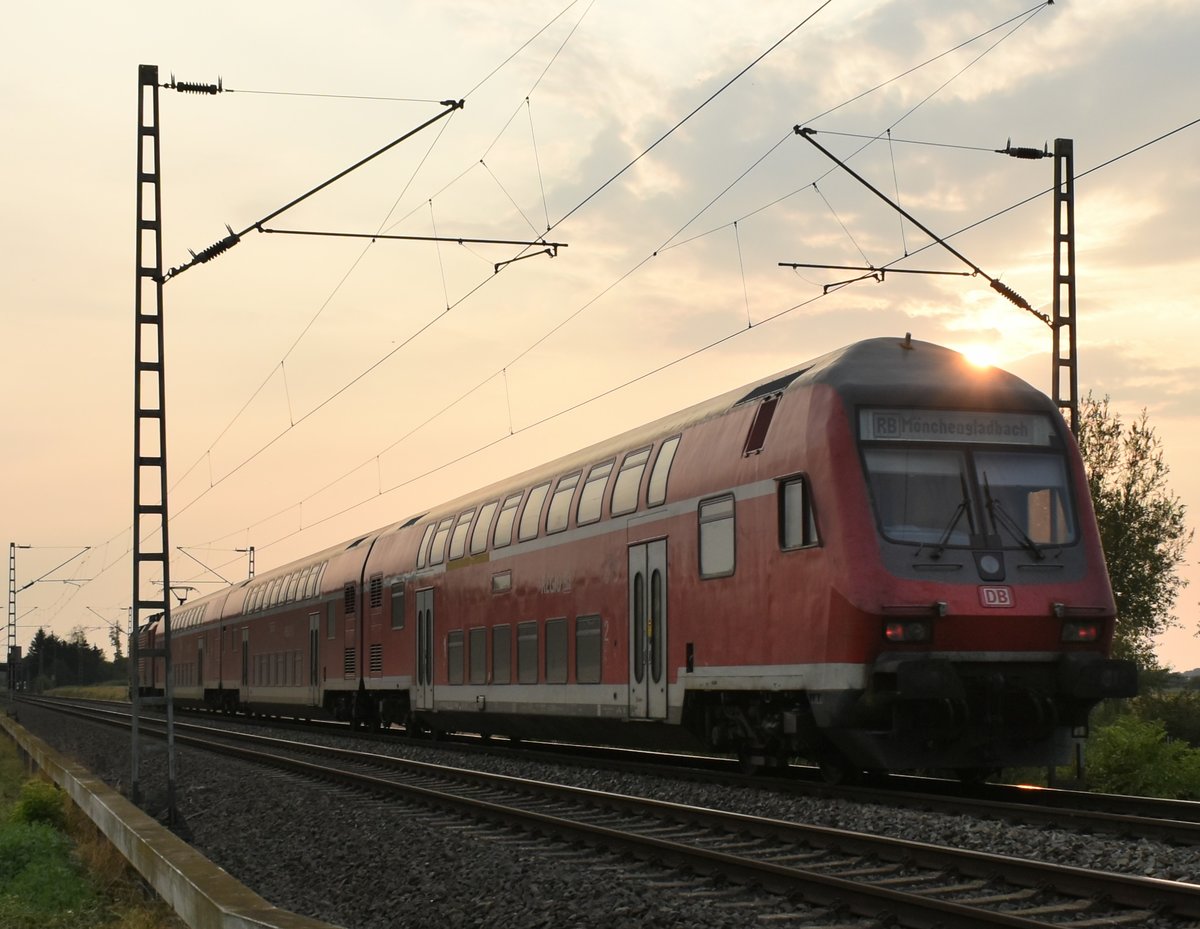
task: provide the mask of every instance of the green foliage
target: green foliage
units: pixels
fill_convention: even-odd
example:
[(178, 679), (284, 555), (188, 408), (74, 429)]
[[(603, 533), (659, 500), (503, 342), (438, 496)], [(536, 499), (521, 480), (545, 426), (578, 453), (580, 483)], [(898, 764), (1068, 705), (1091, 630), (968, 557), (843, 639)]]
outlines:
[(31, 779), (22, 786), (11, 815), (14, 822), (29, 824), (43, 823), (57, 829), (63, 829), (66, 823), (64, 795), (53, 783), (39, 779)]
[(1089, 392), (1080, 406), (1079, 442), (1116, 602), (1117, 614), (1113, 652), (1116, 657), (1133, 659), (1146, 668), (1157, 668), (1152, 638), (1179, 622), (1172, 612), (1179, 592), (1188, 583), (1177, 574), (1193, 534), (1185, 525), (1186, 506), (1167, 486), (1168, 470), (1160, 443), (1144, 409), (1139, 417), (1128, 424), (1109, 409), (1109, 399), (1095, 400)]
[(1161, 723), (1168, 738), (1183, 741), (1193, 748), (1200, 748), (1200, 692), (1193, 690), (1180, 691), (1152, 691), (1143, 693), (1133, 703), (1135, 713), (1142, 719), (1148, 722), (1157, 721)]
[(1095, 731), (1088, 745), (1087, 760), (1087, 780), (1092, 789), (1104, 792), (1181, 799), (1200, 799), (1200, 750), (1191, 748), (1183, 741), (1168, 739), (1163, 722), (1156, 720), (1146, 720), (1134, 715), (1123, 715), (1111, 725)]
[(70, 841), (64, 834), (48, 824), (11, 822), (0, 826), (0, 925), (14, 929), (79, 925), (80, 911), (95, 908), (94, 889), (72, 860)]

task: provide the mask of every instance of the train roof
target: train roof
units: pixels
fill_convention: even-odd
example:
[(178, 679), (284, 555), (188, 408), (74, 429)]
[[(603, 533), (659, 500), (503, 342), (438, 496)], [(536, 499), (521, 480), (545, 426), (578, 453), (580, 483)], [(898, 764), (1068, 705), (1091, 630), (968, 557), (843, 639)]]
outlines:
[(887, 398), (888, 405), (984, 409), (1043, 407), (1051, 411), (1055, 407), (1046, 396), (1021, 379), (998, 368), (979, 368), (954, 349), (905, 337), (877, 337), (845, 346), (613, 437), (444, 502), (385, 527), (383, 531), (464, 509), (470, 502), (502, 496), (506, 490), (530, 486), (647, 445), (750, 401), (819, 384), (831, 386), (851, 405)]

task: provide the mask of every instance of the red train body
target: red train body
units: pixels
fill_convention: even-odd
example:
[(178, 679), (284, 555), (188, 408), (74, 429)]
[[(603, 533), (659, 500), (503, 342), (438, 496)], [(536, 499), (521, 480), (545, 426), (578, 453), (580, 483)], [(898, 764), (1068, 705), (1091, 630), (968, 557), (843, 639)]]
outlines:
[[(1108, 658), (1115, 608), (1077, 449), (1051, 400), (1009, 373), (973, 368), (957, 353), (926, 343), (878, 338), (854, 345), (196, 601), (172, 615), (173, 693), (182, 704), (507, 735), (727, 750), (770, 761), (801, 755), (836, 769), (957, 769), (970, 772), (1066, 761), (1097, 700), (1135, 692), (1135, 667)], [(162, 689), (162, 663), (143, 663), (143, 687)]]

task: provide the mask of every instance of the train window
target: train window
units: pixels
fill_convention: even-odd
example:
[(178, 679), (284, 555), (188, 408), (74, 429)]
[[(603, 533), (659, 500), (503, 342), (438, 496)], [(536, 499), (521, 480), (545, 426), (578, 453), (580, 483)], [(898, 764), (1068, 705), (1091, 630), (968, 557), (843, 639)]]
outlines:
[(336, 616), (335, 603), (331, 602), (327, 604), (327, 612), (326, 635), (328, 639), (334, 639), (336, 636)]
[(542, 507), (549, 489), (549, 481), (532, 488), (526, 500), (519, 524), (518, 539), (524, 541), (535, 538), (538, 534), (540, 524)]
[(403, 629), (405, 625), (405, 589), (402, 583), (392, 584), (391, 593), (391, 629)]
[(780, 481), (778, 488), (779, 545), (782, 550), (789, 550), (816, 545), (818, 540), (807, 482), (803, 476)]
[(680, 436), (676, 436), (663, 442), (661, 446), (651, 473), (647, 494), (647, 502), (650, 507), (661, 505), (666, 499), (667, 483), (672, 462), (680, 440)]
[(288, 576), (287, 587), (286, 602), (293, 602), (296, 598), (296, 592), (299, 582), (299, 572), (294, 572)]
[(617, 477), (613, 492), (610, 511), (613, 516), (631, 512), (637, 509), (641, 481), (650, 452), (650, 446), (629, 453), (625, 458)]
[(582, 473), (576, 472), (560, 479), (552, 496), (546, 522), (547, 533), (559, 532), (566, 529), (568, 523), (570, 504)]
[(523, 493), (519, 492), (506, 498), (497, 519), (493, 542), (495, 549), (507, 546), (511, 543), (516, 511)]
[(435, 565), (440, 564), (445, 560), (446, 544), (454, 518), (448, 517), (439, 523), (431, 545), (428, 565)]
[(580, 496), (576, 517), (577, 526), (599, 521), (604, 492), (615, 462), (611, 460), (594, 466), (589, 473)]
[(272, 608), (278, 605), (280, 592), (282, 587), (282, 578), (274, 578), (271, 583), (267, 607)]
[(306, 599), (308, 595), (309, 578), (312, 572), (316, 570), (314, 565), (303, 569), (299, 574), (299, 580), (296, 593), (296, 598), (302, 600)]
[(492, 634), (492, 682), (496, 684), (508, 684), (511, 680), (511, 627), (507, 624), (494, 626)]
[(733, 494), (728, 494), (721, 497), (701, 502), (698, 509), (699, 533), (699, 569), (702, 578), (726, 577), (733, 574), (735, 569), (735, 506)]
[(484, 505), (481, 509), (470, 539), (469, 553), (473, 555), (481, 553), (486, 550), (488, 533), (498, 506), (498, 501), (494, 501)]
[(462, 557), (465, 552), (468, 533), (474, 513), (474, 508), (460, 515), (452, 533), (449, 550), (448, 560), (454, 560)]
[(492, 575), (491, 584), (492, 594), (506, 593), (511, 590), (512, 584), (511, 570), (507, 570)]
[(487, 673), (487, 660), (486, 649), (487, 631), (484, 627), (472, 628), (469, 632), (469, 684), (485, 684)]
[(601, 679), (602, 641), (602, 630), (601, 617), (597, 615), (577, 616), (575, 623), (575, 678), (577, 683), (599, 683)]
[(754, 418), (749, 429), (743, 451), (743, 458), (761, 452), (779, 399), (779, 394), (763, 398), (755, 412)]
[(567, 683), (568, 645), (567, 624), (565, 618), (547, 619), (545, 626), (545, 679), (547, 683)]
[(1066, 544), (1074, 541), (1075, 533), (1063, 457), (1058, 455), (1024, 452), (976, 451), (973, 456), (977, 474), (994, 528), (1001, 536), (1006, 546), (1023, 545), (1022, 535), (1038, 544)]
[(462, 630), (457, 630), (448, 633), (446, 650), (447, 660), (447, 678), (449, 684), (462, 684), (464, 672), (464, 643)]
[(428, 543), (431, 538), (435, 528), (435, 524), (431, 522), (427, 525), (422, 537), (418, 550), (416, 565), (417, 568), (423, 568), (426, 564), (428, 556)]
[(517, 659), (518, 669), (518, 683), (538, 683), (538, 625), (535, 621), (520, 622), (517, 627), (518, 651)]

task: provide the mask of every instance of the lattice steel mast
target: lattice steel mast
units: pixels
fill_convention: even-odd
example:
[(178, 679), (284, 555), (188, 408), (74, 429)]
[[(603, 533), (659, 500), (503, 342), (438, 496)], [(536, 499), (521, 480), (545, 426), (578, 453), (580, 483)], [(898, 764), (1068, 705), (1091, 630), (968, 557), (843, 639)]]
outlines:
[[(130, 658), (132, 717), (131, 797), (136, 804), (140, 799), (139, 731), (138, 725), (141, 708), (150, 698), (141, 697), (138, 670), (140, 660), (164, 659), (163, 685), (168, 739), (167, 803), (169, 820), (175, 819), (175, 760), (173, 714), (173, 675), (171, 661), (170, 551), (168, 534), (166, 413), (164, 363), (163, 293), (158, 66), (144, 65), (139, 67), (138, 108), (135, 274), (135, 368), (134, 403), (133, 520), (132, 539), (133, 561)], [(144, 622), (160, 615), (162, 622), (162, 636), (152, 649), (140, 649), (137, 635)], [(145, 573), (149, 565), (162, 572), (161, 594), (144, 592), (151, 585)]]

